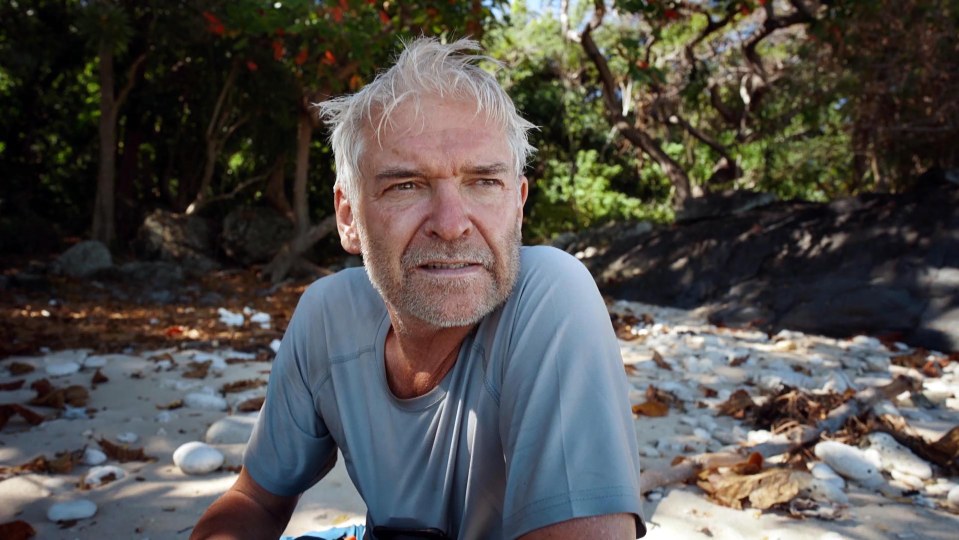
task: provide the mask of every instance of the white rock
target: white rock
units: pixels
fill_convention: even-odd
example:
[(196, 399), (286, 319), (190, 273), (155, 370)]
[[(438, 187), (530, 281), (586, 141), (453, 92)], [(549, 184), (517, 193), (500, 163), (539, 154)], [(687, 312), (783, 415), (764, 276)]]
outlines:
[(806, 488), (810, 496), (817, 501), (834, 503), (846, 505), (849, 502), (848, 497), (841, 487), (831, 481), (818, 478), (812, 478)]
[(223, 308), (218, 308), (217, 312), (218, 312), (220, 322), (228, 326), (242, 326), (244, 322), (244, 315), (241, 313), (235, 313)]
[(873, 408), (873, 412), (878, 416), (888, 415), (893, 416), (901, 416), (901, 414), (897, 407), (889, 400), (883, 400), (875, 404)]
[(747, 437), (747, 441), (749, 445), (753, 445), (762, 444), (768, 442), (772, 437), (772, 433), (767, 430), (754, 430), (748, 432)]
[(86, 408), (82, 407), (74, 407), (70, 405), (64, 405), (64, 410), (61, 417), (62, 418), (70, 420), (85, 419), (89, 418)]
[(693, 434), (696, 438), (706, 442), (712, 441), (712, 437), (708, 431), (702, 428), (696, 428), (693, 430)]
[(824, 441), (817, 444), (814, 451), (816, 456), (827, 464), (836, 472), (846, 478), (852, 479), (868, 487), (880, 486), (884, 481), (877, 466), (870, 461), (865, 452), (857, 448), (835, 441)]
[(218, 411), (225, 411), (228, 407), (227, 401), (221, 397), (204, 393), (189, 393), (184, 399), (184, 403), (187, 407), (195, 409)]
[(876, 338), (862, 335), (852, 337), (851, 344), (856, 348), (878, 351), (884, 350), (884, 347), (881, 341)]
[(45, 366), (45, 370), (48, 375), (52, 377), (59, 377), (74, 374), (80, 370), (80, 365), (75, 362), (61, 362), (50, 364)]
[(663, 498), (663, 493), (659, 491), (652, 491), (646, 494), (646, 496), (647, 500), (655, 502)]
[(890, 358), (886, 356), (872, 354), (865, 357), (864, 360), (867, 370), (878, 372), (884, 372), (889, 370), (890, 364)]
[(250, 316), (250, 321), (261, 326), (259, 327), (266, 329), (270, 328), (271, 318), (269, 314), (262, 312), (257, 312)]
[(100, 356), (91, 356), (83, 359), (83, 367), (89, 369), (94, 369), (101, 368), (105, 366), (107, 362), (107, 358)]
[(54, 522), (76, 520), (89, 518), (96, 514), (97, 510), (97, 506), (94, 502), (84, 499), (78, 499), (76, 500), (57, 503), (51, 506), (47, 512), (47, 520)]
[(650, 445), (644, 445), (639, 448), (639, 455), (650, 458), (656, 458), (661, 457), (660, 452), (654, 447)]
[(280, 348), (281, 342), (279, 339), (273, 339), (270, 344), (270, 348), (274, 351), (274, 353), (278, 352), (279, 348)]
[(845, 480), (840, 476), (828, 465), (824, 463), (816, 463), (811, 467), (810, 471), (814, 478), (835, 484), (836, 485), (841, 488), (845, 487)]
[(923, 480), (915, 476), (908, 474), (906, 474), (896, 470), (892, 470), (890, 473), (893, 479), (893, 484), (907, 490), (921, 490), (924, 486)]
[(108, 459), (105, 453), (98, 449), (86, 447), (82, 459), (82, 464), (94, 466), (102, 464)]
[(102, 466), (95, 466), (90, 469), (84, 479), (84, 483), (89, 486), (97, 486), (106, 483), (106, 477), (111, 475), (113, 476), (112, 480), (120, 480), (126, 476), (126, 471), (118, 466), (112, 465), (104, 465)]
[(939, 478), (935, 483), (925, 486), (925, 491), (927, 495), (944, 497), (952, 490), (959, 487), (959, 484), (947, 479)]
[(184, 444), (177, 448), (173, 454), (173, 460), (175, 465), (181, 469), (185, 474), (198, 475), (209, 473), (219, 468), (224, 463), (225, 457), (220, 451), (202, 442), (197, 441), (193, 441)]
[(889, 472), (897, 472), (923, 480), (930, 479), (932, 475), (931, 465), (914, 454), (906, 447), (902, 445), (889, 434), (882, 432), (873, 432), (866, 437), (870, 449), (874, 449), (879, 455), (881, 468)]
[(959, 509), (959, 485), (950, 490), (947, 495), (947, 503), (950, 507)]
[(119, 441), (123, 443), (131, 444), (136, 442), (140, 438), (136, 433), (130, 432), (122, 432), (124, 433), (117, 434), (115, 438)]
[(254, 414), (253, 416), (228, 416), (213, 423), (206, 432), (205, 437), (205, 441), (210, 444), (244, 444), (248, 442), (257, 418)]
[(154, 421), (158, 423), (168, 423), (179, 416), (169, 411), (161, 411), (154, 416)]

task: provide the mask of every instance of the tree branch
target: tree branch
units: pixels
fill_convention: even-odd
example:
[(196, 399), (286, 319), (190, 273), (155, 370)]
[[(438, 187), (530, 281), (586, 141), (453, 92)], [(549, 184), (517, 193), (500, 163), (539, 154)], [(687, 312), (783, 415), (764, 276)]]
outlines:
[(123, 87), (120, 91), (113, 105), (114, 109), (114, 114), (118, 111), (123, 102), (124, 102), (134, 86), (136, 82), (136, 73), (140, 66), (146, 59), (146, 53), (141, 53), (134, 61), (129, 68), (127, 74), (127, 79)]

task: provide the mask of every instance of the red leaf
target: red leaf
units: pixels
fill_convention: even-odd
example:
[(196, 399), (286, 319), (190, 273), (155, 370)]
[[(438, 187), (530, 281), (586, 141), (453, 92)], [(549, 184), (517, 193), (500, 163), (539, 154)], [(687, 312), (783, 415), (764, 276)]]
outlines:
[(308, 58), (308, 49), (304, 48), (297, 55), (294, 60), (296, 65), (303, 65)]
[(331, 12), (333, 20), (337, 23), (341, 23), (343, 19), (343, 9), (339, 7), (331, 7)]
[(388, 25), (392, 22), (390, 16), (384, 11), (382, 9), (379, 13), (379, 17), (383, 25)]
[(285, 49), (282, 42), (278, 40), (274, 40), (272, 43), (273, 53), (274, 60), (278, 60), (282, 59), (285, 54)]
[(249, 71), (253, 72), (257, 71), (258, 67), (258, 66), (255, 62), (251, 60), (247, 60), (246, 62), (246, 66)]
[(331, 51), (327, 50), (324, 54), (322, 62), (327, 65), (333, 65), (337, 62), (335, 55)]

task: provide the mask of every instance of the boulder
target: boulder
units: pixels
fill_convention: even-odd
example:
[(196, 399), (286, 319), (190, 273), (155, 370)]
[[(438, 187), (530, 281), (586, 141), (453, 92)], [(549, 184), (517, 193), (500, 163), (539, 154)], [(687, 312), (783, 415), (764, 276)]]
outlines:
[(183, 269), (175, 263), (162, 261), (134, 261), (123, 264), (119, 268), (120, 274), (125, 281), (143, 286), (152, 289), (168, 289), (180, 285), (184, 279)]
[(263, 207), (239, 208), (232, 211), (224, 218), (221, 235), (222, 247), (226, 255), (243, 265), (268, 262), (292, 236), (293, 224), (286, 218), (272, 209)]
[(714, 218), (708, 211), (695, 220), (638, 233), (620, 234), (629, 228), (624, 224), (597, 239), (595, 230), (564, 241), (564, 248), (579, 255), (595, 277), (602, 291), (612, 297), (687, 309), (705, 307), (713, 324), (756, 327), (771, 332), (787, 329), (844, 337), (861, 334), (887, 336), (915, 346), (944, 351), (959, 350), (959, 211), (959, 185), (940, 180), (903, 194), (867, 194), (826, 204), (791, 201), (769, 202), (760, 197), (761, 205)]
[(76, 278), (87, 278), (101, 271), (111, 268), (113, 263), (109, 249), (102, 243), (98, 241), (84, 241), (74, 245), (61, 254), (55, 262), (54, 267), (58, 272)]
[(208, 221), (198, 216), (178, 214), (160, 210), (156, 210), (146, 218), (138, 231), (135, 247), (141, 257), (148, 260), (157, 260), (179, 264), (186, 272), (195, 275), (200, 275), (219, 268), (219, 264), (209, 255), (215, 252), (214, 245), (215, 231)]

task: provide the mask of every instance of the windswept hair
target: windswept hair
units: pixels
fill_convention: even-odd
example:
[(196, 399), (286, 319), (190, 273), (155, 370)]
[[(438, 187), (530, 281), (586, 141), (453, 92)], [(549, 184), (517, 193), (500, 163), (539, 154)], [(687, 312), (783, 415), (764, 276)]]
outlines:
[(369, 129), (373, 139), (378, 140), (384, 126), (390, 126), (390, 115), (402, 104), (409, 102), (415, 107), (416, 117), (424, 113), (419, 110), (421, 98), (427, 96), (475, 101), (478, 114), (484, 114), (489, 122), (504, 129), (517, 175), (521, 174), (529, 157), (535, 150), (529, 143), (527, 133), (534, 125), (520, 117), (512, 101), (493, 75), (479, 67), (478, 63), (485, 60), (499, 67), (501, 63), (473, 52), (481, 49), (475, 40), (463, 39), (445, 45), (435, 38), (421, 37), (405, 44), (395, 64), (355, 94), (342, 96), (317, 104), (320, 116), (332, 129), (330, 137), (336, 164), (336, 182), (350, 201), (356, 201), (358, 194), (359, 162), (366, 145), (373, 142), (364, 137), (364, 128)]

